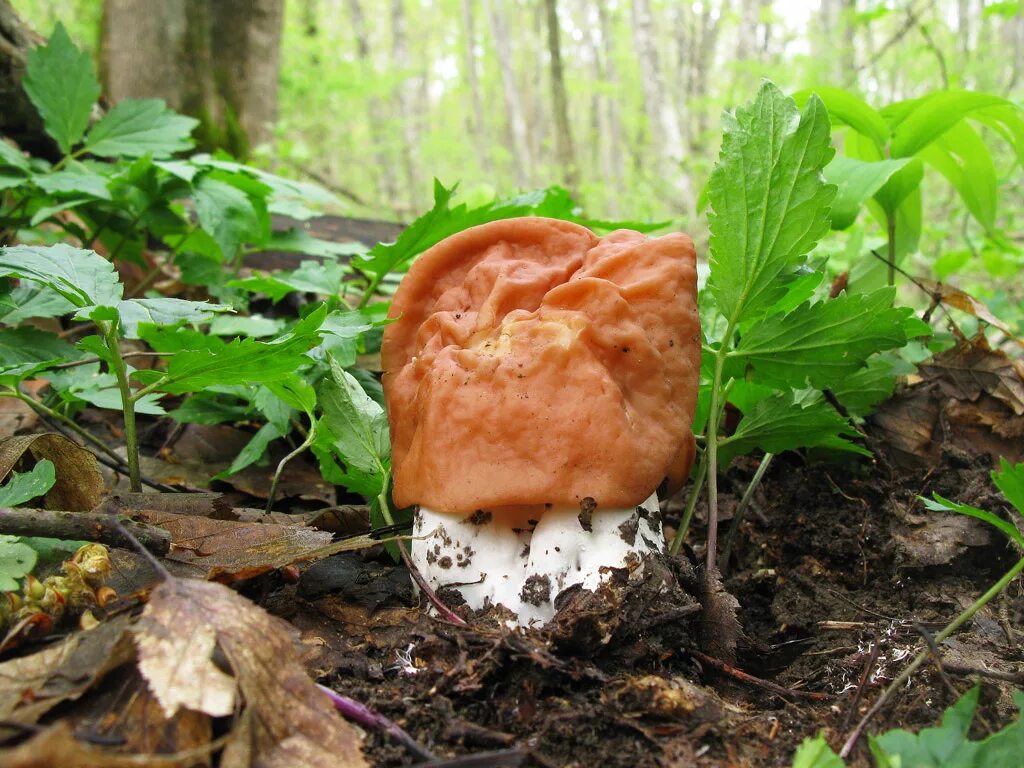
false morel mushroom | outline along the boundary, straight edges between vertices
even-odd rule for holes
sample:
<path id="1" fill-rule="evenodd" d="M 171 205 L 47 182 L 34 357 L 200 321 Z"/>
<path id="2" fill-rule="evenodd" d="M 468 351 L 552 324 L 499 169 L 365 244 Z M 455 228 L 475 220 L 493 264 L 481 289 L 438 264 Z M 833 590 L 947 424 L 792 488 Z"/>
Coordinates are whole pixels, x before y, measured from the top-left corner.
<path id="1" fill-rule="evenodd" d="M 569 586 L 594 589 L 611 568 L 636 567 L 644 554 L 664 548 L 657 489 L 674 492 L 688 477 L 696 448 L 691 430 L 698 388 L 700 343 L 694 245 L 683 233 L 651 238 L 623 229 L 600 238 L 584 227 L 566 221 L 533 217 L 490 222 L 455 234 L 428 250 L 413 264 L 394 297 L 381 351 L 393 450 L 393 498 L 398 506 L 417 506 L 411 557 L 431 586 L 456 588 L 471 608 L 502 604 L 525 624 L 551 618 L 556 596 Z"/>

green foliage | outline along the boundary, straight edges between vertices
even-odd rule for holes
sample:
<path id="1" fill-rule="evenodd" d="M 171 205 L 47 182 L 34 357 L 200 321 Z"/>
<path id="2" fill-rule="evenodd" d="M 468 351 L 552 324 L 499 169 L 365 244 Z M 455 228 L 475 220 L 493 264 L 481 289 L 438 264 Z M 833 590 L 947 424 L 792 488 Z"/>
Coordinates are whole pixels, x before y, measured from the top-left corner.
<path id="1" fill-rule="evenodd" d="M 980 688 L 974 685 L 954 705 L 946 710 L 939 726 L 924 729 L 915 734 L 902 729 L 894 729 L 878 736 L 871 737 L 869 743 L 876 768 L 997 768 L 1018 764 L 1024 741 L 1024 718 L 1019 717 L 1015 722 L 979 741 L 969 740 L 968 733 L 977 712 Z M 843 768 L 845 762 L 832 751 L 823 736 L 804 741 L 794 757 L 793 768 Z M 1024 693 L 1018 692 L 1013 695 L 1018 710 L 1024 710 Z"/>
<path id="2" fill-rule="evenodd" d="M 4 535 L 0 535 L 0 592 L 9 592 L 18 590 L 20 586 L 17 580 L 31 573 L 37 561 L 37 554 L 34 549 L 21 541 L 19 537 Z"/>
<path id="3" fill-rule="evenodd" d="M 919 497 L 927 508 L 936 511 L 949 511 L 979 519 L 997 528 L 1020 547 L 1024 550 L 1024 534 L 1017 526 L 993 513 L 978 508 L 971 505 L 958 503 L 949 500 L 934 492 L 932 499 Z M 992 481 L 1002 492 L 1024 522 L 1024 463 L 1015 465 L 1001 457 L 999 470 L 994 470 L 991 474 Z"/>
<path id="4" fill-rule="evenodd" d="M 39 460 L 30 472 L 22 473 L 12 472 L 6 483 L 0 487 L 0 507 L 13 507 L 43 495 L 51 489 L 56 481 L 54 465 L 49 459 Z"/>

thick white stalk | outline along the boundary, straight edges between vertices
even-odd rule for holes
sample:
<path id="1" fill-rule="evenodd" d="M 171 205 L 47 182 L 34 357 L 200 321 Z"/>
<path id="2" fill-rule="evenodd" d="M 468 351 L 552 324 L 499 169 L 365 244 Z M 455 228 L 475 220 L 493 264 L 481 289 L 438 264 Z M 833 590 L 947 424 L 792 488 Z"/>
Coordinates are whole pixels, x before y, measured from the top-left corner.
<path id="1" fill-rule="evenodd" d="M 459 516 L 420 507 L 416 516 L 411 558 L 426 580 L 436 591 L 446 587 L 457 590 L 472 609 L 501 605 L 518 615 L 518 625 L 543 624 L 555 616 L 555 597 L 567 588 L 576 585 L 593 590 L 610 575 L 608 569 L 626 567 L 638 562 L 645 554 L 665 551 L 657 494 L 653 494 L 638 507 L 623 509 L 594 509 L 589 515 L 578 508 L 547 508 L 536 523 L 518 528 L 485 511 Z"/>

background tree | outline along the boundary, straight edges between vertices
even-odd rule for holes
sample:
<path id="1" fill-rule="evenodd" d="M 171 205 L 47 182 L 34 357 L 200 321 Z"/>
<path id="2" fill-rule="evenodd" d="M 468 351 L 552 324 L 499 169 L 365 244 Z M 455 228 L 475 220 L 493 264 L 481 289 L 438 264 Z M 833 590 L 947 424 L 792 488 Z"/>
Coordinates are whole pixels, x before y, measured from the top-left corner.
<path id="1" fill-rule="evenodd" d="M 284 0 L 162 0 L 158 4 L 144 0 L 104 0 L 101 36 L 101 78 L 107 98 L 114 102 L 124 98 L 162 97 L 172 107 L 201 120 L 197 138 L 206 148 L 223 147 L 236 156 L 246 158 L 253 147 L 271 139 L 276 118 Z"/>

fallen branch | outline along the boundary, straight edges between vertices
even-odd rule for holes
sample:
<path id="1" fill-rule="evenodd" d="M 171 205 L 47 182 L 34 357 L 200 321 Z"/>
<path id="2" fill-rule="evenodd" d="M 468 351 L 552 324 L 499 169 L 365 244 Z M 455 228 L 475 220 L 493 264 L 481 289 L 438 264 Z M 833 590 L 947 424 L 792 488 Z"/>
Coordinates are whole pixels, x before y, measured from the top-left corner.
<path id="1" fill-rule="evenodd" d="M 30 536 L 98 542 L 108 546 L 131 547 L 133 538 L 148 551 L 162 556 L 170 550 L 171 534 L 165 529 L 159 527 L 137 522 L 126 516 L 114 518 L 108 513 L 56 511 L 26 508 L 0 508 L 0 534 L 19 536 Z M 130 536 L 121 531 L 115 523 L 119 523 Z"/>
<path id="2" fill-rule="evenodd" d="M 710 666 L 720 672 L 742 682 L 761 688 L 784 698 L 795 698 L 813 701 L 830 701 L 833 697 L 824 693 L 797 690 L 786 688 L 770 681 L 751 675 L 718 659 L 695 650 L 688 650 L 687 652 L 702 663 Z"/>

